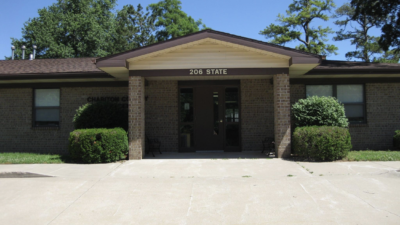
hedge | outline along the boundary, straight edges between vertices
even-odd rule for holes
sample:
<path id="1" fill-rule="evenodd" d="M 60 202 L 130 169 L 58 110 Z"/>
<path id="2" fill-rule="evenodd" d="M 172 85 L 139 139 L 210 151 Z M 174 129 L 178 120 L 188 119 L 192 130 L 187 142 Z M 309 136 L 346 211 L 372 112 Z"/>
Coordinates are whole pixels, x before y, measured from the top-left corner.
<path id="1" fill-rule="evenodd" d="M 85 163 L 103 163 L 114 162 L 123 158 L 128 154 L 128 142 L 127 133 L 121 128 L 106 129 L 79 129 L 74 131 L 70 133 L 69 141 L 69 145 L 68 149 L 72 158 L 80 160 Z"/>
<path id="2" fill-rule="evenodd" d="M 395 149 L 400 150 L 400 130 L 396 130 L 395 133 L 394 137 L 393 138 L 393 145 Z"/>
<path id="3" fill-rule="evenodd" d="M 117 103 L 111 102 L 99 101 L 101 102 L 88 103 L 78 108 L 75 115 L 73 119 L 75 129 L 101 128 L 110 128 L 121 127 L 127 131 L 128 127 L 128 109 L 122 105 Z"/>
<path id="4" fill-rule="evenodd" d="M 329 161 L 338 160 L 343 158 L 347 156 L 348 152 L 352 149 L 351 141 L 351 137 L 349 132 L 347 128 L 336 127 L 326 126 L 312 126 L 308 127 L 300 127 L 296 128 L 293 134 L 293 141 L 294 151 L 298 156 L 307 158 L 311 160 L 322 161 Z"/>
<path id="5" fill-rule="evenodd" d="M 311 126 L 327 126 L 348 127 L 348 120 L 345 115 L 345 110 L 343 104 L 339 103 L 336 98 L 331 97 L 317 96 L 313 96 L 306 99 L 301 99 L 292 106 L 292 110 L 294 122 L 296 127 Z"/>

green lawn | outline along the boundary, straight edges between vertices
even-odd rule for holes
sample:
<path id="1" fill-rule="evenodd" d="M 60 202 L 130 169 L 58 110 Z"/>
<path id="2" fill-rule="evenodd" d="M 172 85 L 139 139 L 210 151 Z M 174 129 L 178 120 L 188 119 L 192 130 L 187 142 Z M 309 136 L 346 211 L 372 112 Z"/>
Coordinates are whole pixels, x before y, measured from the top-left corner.
<path id="1" fill-rule="evenodd" d="M 374 151 L 367 150 L 363 151 L 350 151 L 348 155 L 344 160 L 349 161 L 400 161 L 400 151 Z"/>
<path id="2" fill-rule="evenodd" d="M 67 156 L 55 154 L 48 154 L 26 153 L 0 153 L 0 164 L 49 164 L 68 163 L 72 163 L 73 161 Z"/>

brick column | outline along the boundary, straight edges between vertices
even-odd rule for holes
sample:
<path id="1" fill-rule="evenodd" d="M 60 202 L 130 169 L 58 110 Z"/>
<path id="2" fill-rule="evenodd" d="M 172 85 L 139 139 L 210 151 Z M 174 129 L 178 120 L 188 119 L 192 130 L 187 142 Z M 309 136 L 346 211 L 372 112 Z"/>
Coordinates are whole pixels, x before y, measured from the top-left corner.
<path id="1" fill-rule="evenodd" d="M 129 79 L 129 159 L 142 159 L 144 155 L 145 147 L 145 114 L 144 83 L 144 78 L 137 76 L 130 76 Z"/>
<path id="2" fill-rule="evenodd" d="M 290 102 L 290 91 L 289 74 L 278 74 L 273 76 L 274 94 L 274 121 L 275 143 L 275 148 L 276 154 L 278 158 L 282 158 L 290 156 L 291 148 L 291 125 Z"/>

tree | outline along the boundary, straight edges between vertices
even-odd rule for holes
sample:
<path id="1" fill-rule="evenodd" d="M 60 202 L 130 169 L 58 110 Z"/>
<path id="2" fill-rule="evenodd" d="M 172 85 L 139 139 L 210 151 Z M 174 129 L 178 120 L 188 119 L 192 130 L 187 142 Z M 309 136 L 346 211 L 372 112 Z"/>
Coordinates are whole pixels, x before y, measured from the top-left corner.
<path id="1" fill-rule="evenodd" d="M 21 59 L 21 45 L 27 46 L 27 54 L 30 54 L 33 50 L 28 46 L 37 45 L 37 51 L 36 58 L 63 58 L 76 57 L 99 56 L 107 56 L 111 51 L 111 47 L 109 44 L 112 40 L 114 32 L 113 22 L 114 16 L 111 10 L 115 8 L 116 0 L 59 0 L 48 8 L 38 9 L 39 17 L 28 20 L 22 29 L 22 39 L 18 39 L 12 38 L 12 43 L 16 48 L 16 59 Z"/>
<path id="2" fill-rule="evenodd" d="M 115 42 L 113 52 L 120 52 L 144 46 L 155 43 L 156 41 L 154 33 L 155 31 L 154 21 L 149 12 L 144 12 L 143 7 L 139 4 L 136 9 L 131 5 L 125 5 L 122 10 L 118 11 L 116 17 L 116 29 Z"/>
<path id="3" fill-rule="evenodd" d="M 355 8 L 355 12 L 354 17 L 365 14 L 369 20 L 377 20 L 377 25 L 381 26 L 382 34 L 379 41 L 379 45 L 383 48 L 384 51 L 389 51 L 390 46 L 395 48 L 396 52 L 400 52 L 400 1 L 398 0 L 352 0 L 351 5 Z"/>
<path id="4" fill-rule="evenodd" d="M 298 41 L 302 43 L 295 48 L 300 50 L 316 54 L 324 54 L 322 55 L 336 54 L 337 46 L 323 43 L 327 41 L 327 35 L 334 32 L 328 27 L 324 28 L 320 26 L 316 28 L 311 26 L 312 21 L 316 19 L 321 19 L 324 21 L 328 21 L 329 17 L 325 13 L 335 7 L 333 0 L 294 0 L 294 2 L 289 5 L 289 10 L 286 11 L 287 17 L 279 14 L 277 19 L 280 23 L 280 25 L 271 24 L 265 29 L 259 32 L 268 39 L 272 38 L 271 43 L 282 45 L 292 41 Z"/>
<path id="5" fill-rule="evenodd" d="M 173 38 L 186 35 L 200 30 L 199 27 L 201 26 L 206 30 L 206 26 L 202 23 L 201 19 L 196 21 L 191 17 L 181 10 L 181 0 L 164 0 L 157 3 L 151 4 L 147 7 L 152 11 L 152 16 L 155 22 L 157 30 L 155 35 L 158 41 L 164 41 Z"/>
<path id="6" fill-rule="evenodd" d="M 388 50 L 390 51 L 386 51 L 381 57 L 375 58 L 374 57 L 373 62 L 386 63 L 399 63 L 400 57 L 400 52 L 398 51 L 392 50 Z"/>
<path id="7" fill-rule="evenodd" d="M 60 58 L 83 57 L 102 57 L 107 55 L 145 46 L 153 43 L 188 34 L 199 30 L 199 26 L 204 25 L 200 20 L 196 21 L 181 10 L 180 1 L 176 0 L 164 0 L 149 6 L 147 11 L 139 4 L 136 9 L 133 5 L 126 5 L 120 10 L 115 13 L 113 11 L 117 0 L 58 0 L 54 5 L 38 10 L 39 16 L 24 23 L 21 39 L 12 38 L 12 45 L 16 46 L 15 59 L 21 59 L 22 52 L 21 47 L 26 46 L 26 56 L 33 52 L 32 46 L 36 44 L 37 48 L 36 58 Z M 11 57 L 6 57 L 6 59 L 11 59 Z"/>
<path id="8" fill-rule="evenodd" d="M 368 35 L 369 30 L 376 25 L 376 21 L 372 18 L 368 18 L 366 14 L 359 14 L 355 17 L 355 9 L 348 3 L 347 3 L 337 9 L 333 18 L 337 18 L 346 17 L 342 20 L 338 20 L 334 22 L 337 25 L 343 27 L 335 34 L 337 34 L 334 38 L 335 41 L 351 40 L 351 44 L 356 46 L 356 51 L 347 52 L 345 56 L 349 61 L 353 58 L 360 59 L 365 62 L 372 62 L 371 58 L 373 55 L 382 53 L 382 49 L 380 47 L 378 43 L 379 38 L 372 36 Z M 353 30 L 346 30 L 347 26 L 353 27 Z M 359 26 L 353 26 L 353 22 L 354 23 Z"/>

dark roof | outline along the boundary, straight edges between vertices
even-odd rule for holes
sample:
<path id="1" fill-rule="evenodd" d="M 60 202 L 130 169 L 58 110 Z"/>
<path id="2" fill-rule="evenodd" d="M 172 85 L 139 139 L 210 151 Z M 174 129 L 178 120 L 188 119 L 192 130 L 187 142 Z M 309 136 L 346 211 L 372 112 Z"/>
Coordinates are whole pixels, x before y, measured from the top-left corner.
<path id="1" fill-rule="evenodd" d="M 355 62 L 344 61 L 328 60 L 322 60 L 321 64 L 316 67 L 307 73 L 306 75 L 331 75 L 340 73 L 341 74 L 400 74 L 400 63 L 377 63 Z"/>
<path id="2" fill-rule="evenodd" d="M 96 58 L 68 58 L 64 59 L 46 59 L 24 60 L 0 60 L 0 75 L 9 75 L 26 74 L 30 74 L 69 73 L 106 73 L 97 68 L 95 62 Z"/>
<path id="3" fill-rule="evenodd" d="M 286 47 L 257 40 L 218 31 L 208 29 L 183 36 L 175 38 L 165 41 L 146 46 L 115 54 L 104 57 L 97 59 L 98 67 L 118 67 L 125 66 L 124 64 L 126 59 L 135 57 L 157 51 L 176 46 L 206 38 L 211 38 L 228 42 L 273 52 L 279 54 L 291 56 L 291 57 L 308 58 L 314 61 L 316 60 L 319 61 L 322 57 L 319 55 L 306 52 Z M 292 62 L 298 62 L 296 59 Z"/>

